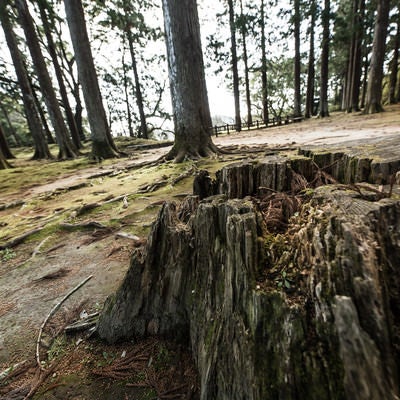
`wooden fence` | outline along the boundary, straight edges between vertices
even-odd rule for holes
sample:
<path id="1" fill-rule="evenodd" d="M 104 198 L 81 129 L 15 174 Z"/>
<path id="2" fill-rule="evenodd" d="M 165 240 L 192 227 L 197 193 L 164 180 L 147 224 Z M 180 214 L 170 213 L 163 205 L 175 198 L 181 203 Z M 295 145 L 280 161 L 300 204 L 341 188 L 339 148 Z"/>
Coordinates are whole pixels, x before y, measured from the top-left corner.
<path id="1" fill-rule="evenodd" d="M 217 136 L 221 133 L 225 133 L 230 134 L 230 132 L 246 130 L 252 130 L 272 127 L 286 124 L 299 122 L 303 121 L 304 117 L 302 116 L 297 116 L 297 117 L 289 115 L 283 118 L 281 117 L 269 119 L 267 123 L 262 120 L 253 121 L 251 124 L 247 123 L 241 123 L 239 128 L 236 124 L 228 124 L 210 127 L 211 134 Z"/>

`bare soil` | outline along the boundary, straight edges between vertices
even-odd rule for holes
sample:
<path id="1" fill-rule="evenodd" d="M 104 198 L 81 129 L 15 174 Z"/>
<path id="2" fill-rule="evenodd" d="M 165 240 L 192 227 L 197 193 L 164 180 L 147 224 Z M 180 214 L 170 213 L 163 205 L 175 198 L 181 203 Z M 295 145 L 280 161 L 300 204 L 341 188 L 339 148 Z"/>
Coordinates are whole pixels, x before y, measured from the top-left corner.
<path id="1" fill-rule="evenodd" d="M 16 168 L 10 171 L 0 171 L 0 246 L 8 247 L 0 252 L 0 399 L 23 399 L 33 384 L 38 383 L 37 399 L 116 399 L 185 398 L 195 397 L 196 376 L 188 354 L 173 345 L 159 341 L 154 345 L 139 343 L 127 343 L 116 346 L 109 346 L 87 337 L 87 331 L 69 336 L 63 335 L 63 326 L 100 310 L 107 296 L 115 291 L 126 273 L 132 253 L 145 243 L 148 232 L 162 202 L 171 199 L 178 200 L 191 192 L 193 176 L 198 168 L 216 171 L 224 164 L 247 157 L 261 147 L 296 149 L 298 145 L 314 144 L 318 145 L 390 136 L 400 132 L 400 106 L 390 106 L 385 113 L 367 116 L 338 113 L 327 119 L 315 119 L 290 125 L 219 136 L 213 140 L 219 146 L 235 150 L 235 154 L 179 165 L 168 163 L 156 166 L 141 166 L 144 161 L 156 160 L 168 151 L 169 147 L 147 150 L 134 150 L 129 157 L 97 164 L 72 166 L 56 174 L 52 174 L 62 163 L 55 162 L 44 164 L 33 162 L 21 157 L 12 162 Z M 93 277 L 65 301 L 45 326 L 43 338 L 49 343 L 40 343 L 39 359 L 50 373 L 37 374 L 36 343 L 41 325 L 52 309 L 70 291 L 89 276 Z M 114 369 L 116 361 L 124 360 L 128 353 L 132 355 L 126 366 L 125 375 Z M 6 246 L 28 232 L 38 230 L 17 245 Z M 49 174 L 35 180 L 33 173 L 47 167 Z M 96 369 L 109 368 L 103 376 L 96 374 Z M 1 372 L 14 366 L 14 371 L 3 377 Z M 157 368 L 153 367 L 154 360 L 158 360 Z"/>

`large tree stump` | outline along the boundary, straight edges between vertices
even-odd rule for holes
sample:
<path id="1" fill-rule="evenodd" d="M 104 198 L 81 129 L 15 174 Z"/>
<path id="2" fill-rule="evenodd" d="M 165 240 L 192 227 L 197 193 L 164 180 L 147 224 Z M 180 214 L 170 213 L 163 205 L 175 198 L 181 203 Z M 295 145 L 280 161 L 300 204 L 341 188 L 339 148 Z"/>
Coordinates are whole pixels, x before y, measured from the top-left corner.
<path id="1" fill-rule="evenodd" d="M 201 382 L 201 399 L 235 400 L 296 399 L 397 399 L 399 394 L 400 326 L 400 273 L 397 265 L 400 258 L 400 201 L 391 199 L 379 200 L 377 195 L 364 193 L 333 185 L 318 188 L 308 204 L 290 220 L 287 231 L 279 234 L 268 233 L 265 213 L 249 198 L 232 198 L 260 193 L 260 188 L 274 190 L 290 190 L 293 176 L 301 171 L 311 176 L 315 169 L 314 163 L 300 157 L 295 161 L 279 158 L 257 163 L 249 162 L 226 167 L 217 175 L 216 190 L 227 192 L 198 202 L 196 197 L 189 197 L 181 206 L 166 202 L 153 226 L 146 248 L 133 256 L 130 269 L 118 292 L 107 301 L 97 328 L 99 336 L 111 342 L 154 335 L 162 335 L 190 345 L 198 368 Z"/>

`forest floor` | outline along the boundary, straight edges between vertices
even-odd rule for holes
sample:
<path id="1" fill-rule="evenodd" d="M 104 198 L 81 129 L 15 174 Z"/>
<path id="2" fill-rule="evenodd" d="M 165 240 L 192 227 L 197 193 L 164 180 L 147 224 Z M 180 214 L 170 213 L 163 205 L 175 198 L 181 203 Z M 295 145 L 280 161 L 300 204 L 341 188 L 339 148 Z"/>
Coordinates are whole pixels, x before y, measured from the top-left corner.
<path id="1" fill-rule="evenodd" d="M 128 153 L 129 157 L 93 164 L 85 157 L 72 161 L 30 161 L 28 149 L 15 149 L 16 159 L 11 161 L 14 169 L 0 170 L 0 399 L 22 399 L 34 394 L 41 399 L 168 399 L 189 398 L 196 390 L 196 373 L 186 350 L 160 340 L 150 340 L 109 346 L 89 336 L 88 329 L 65 335 L 64 328 L 76 321 L 87 322 L 87 316 L 99 312 L 107 296 L 115 292 L 129 267 L 130 256 L 143 245 L 160 207 L 167 200 L 179 200 L 192 192 L 193 177 L 199 168 L 213 172 L 234 161 L 256 157 L 260 153 L 271 150 L 294 151 L 302 145 L 330 145 L 341 142 L 390 137 L 400 132 L 400 106 L 391 106 L 382 114 L 368 115 L 333 113 L 331 117 L 261 130 L 243 131 L 213 138 L 215 143 L 231 153 L 211 159 L 181 163 L 149 163 L 165 155 L 170 147 L 144 149 L 139 143 L 126 139 L 118 141 L 119 147 Z M 74 293 L 70 291 L 85 281 Z M 58 309 L 51 315 L 52 308 L 59 305 Z M 41 342 L 37 344 L 41 329 Z"/>

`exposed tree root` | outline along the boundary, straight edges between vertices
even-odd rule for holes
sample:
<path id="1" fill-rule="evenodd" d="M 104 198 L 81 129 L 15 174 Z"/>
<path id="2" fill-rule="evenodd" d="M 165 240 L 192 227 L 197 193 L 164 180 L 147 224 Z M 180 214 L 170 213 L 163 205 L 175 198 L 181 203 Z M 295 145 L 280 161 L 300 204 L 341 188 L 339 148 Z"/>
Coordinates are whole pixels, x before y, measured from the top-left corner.
<path id="1" fill-rule="evenodd" d="M 3 244 L 0 244 L 0 250 L 3 250 L 7 248 L 12 248 L 22 243 L 31 236 L 35 234 L 40 232 L 44 227 L 42 225 L 41 227 L 34 229 L 23 234 Z"/>
<path id="2" fill-rule="evenodd" d="M 71 270 L 72 269 L 65 268 L 63 267 L 54 272 L 49 273 L 39 278 L 33 280 L 33 282 L 39 282 L 45 280 L 49 280 L 61 278 L 66 276 Z"/>
<path id="3" fill-rule="evenodd" d="M 176 163 L 180 163 L 186 160 L 197 160 L 203 158 L 215 156 L 223 154 L 229 154 L 224 150 L 219 148 L 211 142 L 198 148 L 194 147 L 189 144 L 186 146 L 178 146 L 175 144 L 168 154 L 163 157 L 167 162 L 172 160 Z"/>
<path id="4" fill-rule="evenodd" d="M 41 370 L 39 367 L 33 381 L 33 383 L 27 395 L 25 396 L 23 400 L 27 400 L 32 397 L 47 378 L 48 376 L 52 374 L 56 366 L 56 364 L 54 364 L 45 370 Z"/>
<path id="5" fill-rule="evenodd" d="M 60 227 L 67 230 L 82 229 L 103 229 L 101 230 L 111 229 L 106 226 L 95 221 L 89 221 L 91 222 L 80 223 L 74 224 L 66 223 L 62 223 L 61 222 Z"/>
<path id="6" fill-rule="evenodd" d="M 22 200 L 17 200 L 10 203 L 4 204 L 0 204 L 0 211 L 6 210 L 7 209 L 16 208 L 24 205 L 26 203 Z"/>

